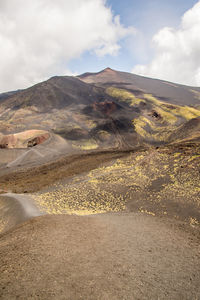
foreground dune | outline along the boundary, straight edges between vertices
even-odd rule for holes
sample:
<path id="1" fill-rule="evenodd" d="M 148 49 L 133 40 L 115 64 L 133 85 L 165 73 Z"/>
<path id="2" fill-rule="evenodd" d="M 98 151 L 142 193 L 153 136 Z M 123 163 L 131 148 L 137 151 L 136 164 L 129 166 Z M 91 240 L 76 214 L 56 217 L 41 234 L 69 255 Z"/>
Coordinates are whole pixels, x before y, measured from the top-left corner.
<path id="1" fill-rule="evenodd" d="M 199 256 L 197 238 L 190 232 L 183 231 L 180 224 L 167 224 L 152 216 L 130 213 L 111 213 L 86 217 L 59 215 L 60 216 L 51 215 L 39 217 L 32 219 L 1 236 L 0 247 L 1 262 L 0 267 L 0 293 L 1 299 L 113 299 L 198 299 L 200 292 Z"/>

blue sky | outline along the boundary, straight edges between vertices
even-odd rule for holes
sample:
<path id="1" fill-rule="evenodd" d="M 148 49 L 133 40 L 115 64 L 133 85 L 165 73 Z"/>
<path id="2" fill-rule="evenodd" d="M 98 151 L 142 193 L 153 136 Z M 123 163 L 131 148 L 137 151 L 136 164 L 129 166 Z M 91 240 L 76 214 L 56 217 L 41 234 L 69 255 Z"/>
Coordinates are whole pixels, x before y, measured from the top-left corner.
<path id="1" fill-rule="evenodd" d="M 136 74 L 200 87 L 200 0 L 91 0 L 58 0 L 54 1 L 46 0 L 0 0 L 0 92 L 25 88 L 56 75 L 75 75 L 87 72 L 97 72 L 107 67 L 118 70 L 132 72 Z"/>
<path id="2" fill-rule="evenodd" d="M 151 61 L 154 53 L 152 48 L 151 41 L 152 37 L 157 31 L 166 26 L 169 27 L 178 28 L 182 15 L 198 1 L 194 0 L 123 0 L 107 0 L 106 5 L 112 9 L 113 15 L 119 15 L 121 23 L 125 26 L 132 26 L 139 31 L 138 36 L 120 41 L 121 48 L 117 56 L 107 55 L 103 57 L 97 57 L 92 51 L 90 52 L 86 51 L 80 58 L 71 60 L 68 66 L 71 71 L 79 74 L 83 73 L 87 70 L 93 72 L 101 70 L 109 66 L 114 69 L 131 72 L 134 66 L 138 64 L 145 64 Z M 141 45 L 139 51 L 137 48 Z"/>

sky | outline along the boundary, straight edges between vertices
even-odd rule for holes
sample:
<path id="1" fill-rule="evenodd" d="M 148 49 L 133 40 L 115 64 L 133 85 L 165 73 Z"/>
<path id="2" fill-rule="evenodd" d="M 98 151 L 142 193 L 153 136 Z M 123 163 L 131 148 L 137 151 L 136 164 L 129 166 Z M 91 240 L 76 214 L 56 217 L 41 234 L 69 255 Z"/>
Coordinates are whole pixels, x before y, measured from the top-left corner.
<path id="1" fill-rule="evenodd" d="M 97 72 L 107 67 L 122 71 L 131 72 L 136 74 L 194 86 L 200 86 L 200 1 L 192 0 L 88 0 L 0 0 L 0 92 L 25 88 L 56 75 L 75 75 L 87 72 Z"/>

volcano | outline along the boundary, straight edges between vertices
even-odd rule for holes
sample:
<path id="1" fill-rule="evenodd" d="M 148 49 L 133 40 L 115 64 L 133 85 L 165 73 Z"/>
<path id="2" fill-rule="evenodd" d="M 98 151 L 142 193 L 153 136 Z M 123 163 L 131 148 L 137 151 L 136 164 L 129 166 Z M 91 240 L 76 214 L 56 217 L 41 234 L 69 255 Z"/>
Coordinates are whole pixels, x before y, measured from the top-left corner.
<path id="1" fill-rule="evenodd" d="M 59 135 L 68 142 L 68 153 L 78 150 L 86 150 L 115 148 L 125 149 L 147 144 L 165 144 L 172 140 L 173 132 L 190 120 L 200 117 L 199 103 L 200 95 L 200 88 L 179 85 L 159 80 L 151 79 L 124 72 L 119 72 L 108 68 L 98 73 L 86 73 L 77 77 L 54 77 L 25 90 L 9 94 L 1 98 L 0 113 L 0 131 L 2 135 L 6 135 L 19 133 L 25 130 L 41 130 Z"/>
<path id="2" fill-rule="evenodd" d="M 200 88 L 187 86 L 161 80 L 157 80 L 107 68 L 97 73 L 87 73 L 77 76 L 56 76 L 27 89 L 6 93 L 0 95 L 0 291 L 0 298 L 9 299 L 97 299 L 198 299 L 200 294 L 199 253 L 200 229 Z"/>

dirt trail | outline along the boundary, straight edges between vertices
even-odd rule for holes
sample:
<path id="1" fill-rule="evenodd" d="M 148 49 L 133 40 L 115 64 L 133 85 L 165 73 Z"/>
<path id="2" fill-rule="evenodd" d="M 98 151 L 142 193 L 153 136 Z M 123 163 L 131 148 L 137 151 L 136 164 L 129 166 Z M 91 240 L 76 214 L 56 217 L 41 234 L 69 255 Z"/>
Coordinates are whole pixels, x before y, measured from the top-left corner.
<path id="1" fill-rule="evenodd" d="M 157 218 L 140 214 L 117 213 L 119 214 L 107 214 L 84 217 L 61 215 L 48 215 L 32 219 L 0 237 L 0 299 L 67 299 L 72 300 L 86 299 L 116 300 L 151 299 L 155 300 L 170 299 L 176 300 L 200 299 L 200 266 L 198 241 L 192 234 L 184 232 L 175 226 L 163 223 Z"/>
<path id="2" fill-rule="evenodd" d="M 19 194 L 7 193 L 5 194 L 1 194 L 0 197 L 0 234 L 9 230 L 19 224 L 33 217 L 39 216 L 43 214 L 36 206 L 31 196 L 27 195 Z"/>

